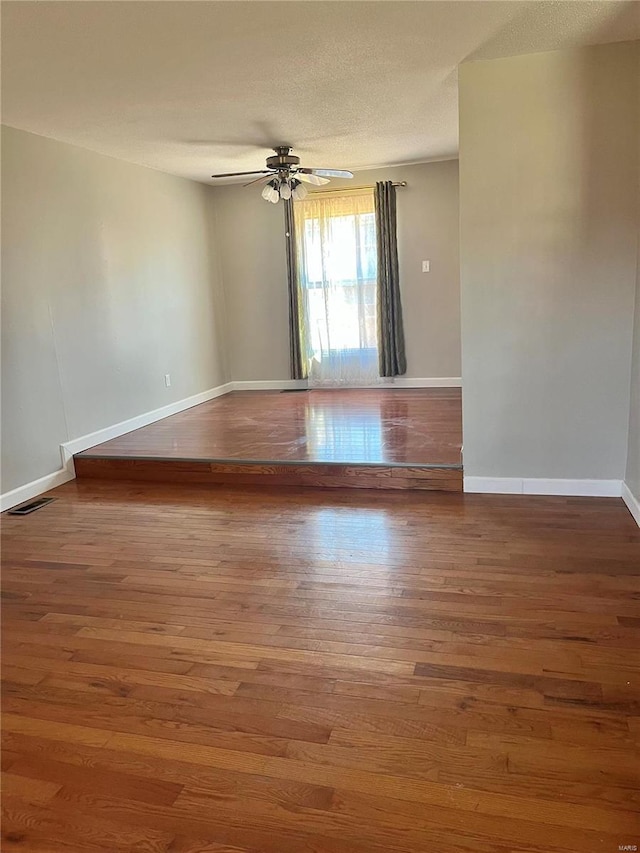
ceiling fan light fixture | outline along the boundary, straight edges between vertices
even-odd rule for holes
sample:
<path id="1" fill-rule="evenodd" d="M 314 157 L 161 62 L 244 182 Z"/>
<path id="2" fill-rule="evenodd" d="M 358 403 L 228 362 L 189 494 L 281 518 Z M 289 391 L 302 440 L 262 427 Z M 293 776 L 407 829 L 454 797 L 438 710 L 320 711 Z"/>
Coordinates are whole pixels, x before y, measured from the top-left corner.
<path id="1" fill-rule="evenodd" d="M 292 180 L 292 198 L 297 201 L 303 200 L 308 194 L 307 190 L 303 183 L 296 179 Z"/>
<path id="2" fill-rule="evenodd" d="M 263 199 L 273 203 L 277 203 L 280 197 L 278 190 L 278 183 L 276 179 L 269 181 L 265 186 L 261 194 Z"/>
<path id="3" fill-rule="evenodd" d="M 279 194 L 283 200 L 287 200 L 291 198 L 292 194 L 292 187 L 287 179 L 282 179 L 280 183 L 280 187 Z"/>
<path id="4" fill-rule="evenodd" d="M 290 145 L 281 145 L 274 148 L 275 156 L 268 157 L 266 161 L 267 169 L 250 172 L 229 173 L 213 175 L 213 178 L 241 177 L 258 175 L 243 186 L 250 186 L 267 182 L 262 191 L 262 197 L 266 200 L 275 204 L 281 199 L 287 201 L 292 198 L 297 201 L 305 198 L 308 193 L 305 184 L 320 186 L 327 184 L 331 178 L 349 179 L 353 177 L 353 173 L 346 170 L 310 168 L 300 166 L 300 158 L 292 154 L 292 149 Z"/>

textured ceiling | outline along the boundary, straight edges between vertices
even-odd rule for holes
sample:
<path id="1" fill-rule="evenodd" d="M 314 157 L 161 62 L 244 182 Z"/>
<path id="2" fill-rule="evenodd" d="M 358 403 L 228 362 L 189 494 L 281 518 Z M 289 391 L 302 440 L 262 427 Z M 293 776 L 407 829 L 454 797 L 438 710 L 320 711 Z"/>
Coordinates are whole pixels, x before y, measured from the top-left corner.
<path id="1" fill-rule="evenodd" d="M 305 165 L 350 168 L 402 164 L 457 155 L 457 66 L 465 60 L 497 57 L 640 37 L 640 4 L 624 2 L 350 2 L 232 2 L 153 0 L 136 2 L 4 2 L 2 6 L 3 123 L 171 173 L 207 182 L 211 173 L 262 168 L 270 145 L 292 143 Z"/>

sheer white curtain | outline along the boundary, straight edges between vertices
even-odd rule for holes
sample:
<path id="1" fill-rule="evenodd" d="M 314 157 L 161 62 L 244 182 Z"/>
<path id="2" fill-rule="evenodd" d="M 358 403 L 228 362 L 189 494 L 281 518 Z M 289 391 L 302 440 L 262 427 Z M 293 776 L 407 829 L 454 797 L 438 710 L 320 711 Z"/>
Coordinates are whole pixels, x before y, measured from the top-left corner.
<path id="1" fill-rule="evenodd" d="M 343 193 L 318 192 L 294 204 L 301 311 L 303 318 L 303 337 L 308 363 L 309 384 L 313 386 L 351 386 L 370 385 L 379 381 L 376 321 L 376 297 L 377 260 L 374 191 L 365 189 Z"/>

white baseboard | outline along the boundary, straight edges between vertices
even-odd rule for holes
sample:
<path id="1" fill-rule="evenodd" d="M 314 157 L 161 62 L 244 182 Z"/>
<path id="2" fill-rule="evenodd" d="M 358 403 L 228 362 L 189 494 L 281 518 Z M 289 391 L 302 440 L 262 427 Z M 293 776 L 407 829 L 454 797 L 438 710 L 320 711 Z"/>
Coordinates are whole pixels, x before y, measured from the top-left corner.
<path id="1" fill-rule="evenodd" d="M 622 484 L 622 498 L 634 519 L 640 528 L 640 501 L 632 492 L 624 481 Z"/>
<path id="2" fill-rule="evenodd" d="M 576 479 L 516 478 L 496 478 L 464 476 L 464 492 L 471 493 L 522 494 L 533 495 L 580 496 L 612 497 L 622 497 L 622 480 Z"/>
<path id="3" fill-rule="evenodd" d="M 415 388 L 438 387 L 461 387 L 461 377 L 453 377 L 411 378 L 399 377 L 383 378 L 378 384 L 363 386 L 339 386 L 347 388 Z M 231 383 L 233 390 L 241 391 L 254 390 L 286 390 L 305 389 L 310 387 L 307 380 L 261 380 L 257 381 L 235 381 Z M 330 386 L 321 386 L 328 389 Z"/>
<path id="4" fill-rule="evenodd" d="M 515 478 L 491 478 L 485 477 L 463 476 L 463 491 L 466 493 L 486 493 L 509 494 L 522 494 L 522 480 Z"/>
<path id="5" fill-rule="evenodd" d="M 229 382 L 157 409 L 142 414 L 108 427 L 63 443 L 61 449 L 63 468 L 68 470 L 74 455 L 89 448 L 125 434 L 180 412 L 228 393 L 233 389 L 233 383 Z"/>
<path id="6" fill-rule="evenodd" d="M 30 500 L 49 490 L 57 487 L 75 478 L 74 473 L 67 470 L 62 469 L 19 487 L 1 495 L 0 498 L 0 512 L 10 509 L 22 503 Z"/>
<path id="7" fill-rule="evenodd" d="M 276 380 L 234 381 L 231 383 L 233 391 L 270 390 L 285 390 L 308 389 L 308 380 L 296 380 L 290 379 L 288 380 Z"/>
<path id="8" fill-rule="evenodd" d="M 461 377 L 436 377 L 418 378 L 392 377 L 385 380 L 385 385 L 387 382 L 390 387 L 413 388 L 450 387 L 461 387 L 462 383 Z"/>
<path id="9" fill-rule="evenodd" d="M 0 495 L 0 511 L 4 511 L 69 481 L 75 478 L 73 462 L 74 454 L 185 410 L 230 392 L 233 388 L 233 383 L 227 383 L 208 390 L 97 431 L 71 440 L 60 445 L 62 466 L 60 470 Z"/>

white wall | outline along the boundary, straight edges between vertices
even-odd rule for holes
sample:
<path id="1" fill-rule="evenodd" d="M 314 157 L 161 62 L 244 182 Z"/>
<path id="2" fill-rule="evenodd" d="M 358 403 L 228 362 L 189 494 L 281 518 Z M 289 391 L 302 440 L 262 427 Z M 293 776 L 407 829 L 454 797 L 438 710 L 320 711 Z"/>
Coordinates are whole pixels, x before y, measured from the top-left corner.
<path id="1" fill-rule="evenodd" d="M 398 246 L 408 367 L 407 377 L 458 377 L 460 373 L 460 338 L 458 212 L 458 163 L 454 160 L 434 163 L 358 172 L 351 182 L 332 181 L 326 189 L 372 184 L 380 180 L 406 180 L 408 185 L 398 189 Z M 219 242 L 228 321 L 228 343 L 231 373 L 234 380 L 269 380 L 289 378 L 288 310 L 283 213 L 282 205 L 270 205 L 260 197 L 261 187 L 232 186 L 215 188 L 212 193 L 212 203 Z M 431 273 L 421 273 L 422 259 L 431 260 Z"/>
<path id="2" fill-rule="evenodd" d="M 465 64 L 460 69 L 460 166 L 463 413 L 465 476 L 512 478 L 623 479 L 627 454 L 632 327 L 637 258 L 638 43 L 623 43 Z"/>
<path id="3" fill-rule="evenodd" d="M 60 469 L 59 444 L 213 387 L 226 380 L 222 334 L 223 312 L 215 253 L 208 222 L 207 187 L 10 128 L 2 130 L 2 489 L 3 493 Z M 171 373 L 171 388 L 164 387 L 165 373 Z"/>

